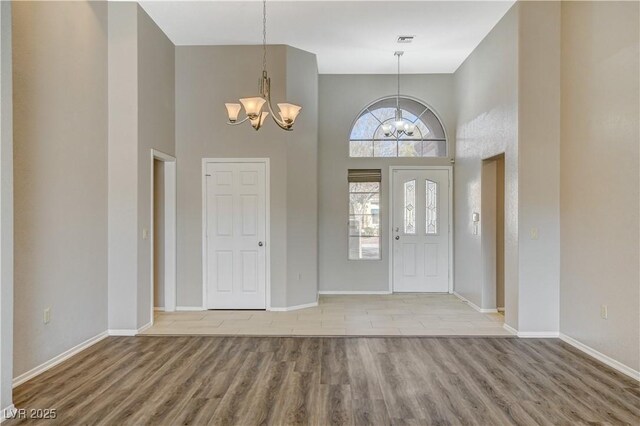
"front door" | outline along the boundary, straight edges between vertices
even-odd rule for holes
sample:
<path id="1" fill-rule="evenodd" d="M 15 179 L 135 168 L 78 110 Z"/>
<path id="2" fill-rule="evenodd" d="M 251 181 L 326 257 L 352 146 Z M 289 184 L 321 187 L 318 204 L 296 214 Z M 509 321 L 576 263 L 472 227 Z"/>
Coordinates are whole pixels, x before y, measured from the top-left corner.
<path id="1" fill-rule="evenodd" d="M 265 251 L 266 221 L 266 163 L 213 163 L 206 164 L 205 181 L 206 204 L 205 208 L 206 220 L 205 224 L 206 252 L 206 309 L 266 309 L 266 255 Z"/>
<path id="2" fill-rule="evenodd" d="M 393 170 L 392 182 L 393 264 L 393 291 L 398 292 L 448 292 L 449 288 L 449 177 L 448 170 L 429 170 L 425 169 L 407 170 Z"/>

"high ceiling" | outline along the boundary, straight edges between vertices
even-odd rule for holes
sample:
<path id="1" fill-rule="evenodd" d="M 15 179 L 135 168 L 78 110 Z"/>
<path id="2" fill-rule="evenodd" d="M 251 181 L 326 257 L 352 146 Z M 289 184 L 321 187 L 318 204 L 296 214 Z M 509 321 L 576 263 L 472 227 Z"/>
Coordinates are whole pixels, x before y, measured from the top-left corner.
<path id="1" fill-rule="evenodd" d="M 398 49 L 406 52 L 402 60 L 402 73 L 450 73 L 455 71 L 512 5 L 515 1 L 267 1 L 267 43 L 272 44 L 285 44 L 317 54 L 320 74 L 390 74 L 396 72 L 396 60 L 393 54 Z M 139 3 L 176 45 L 233 45 L 260 44 L 262 40 L 262 6 L 260 1 L 140 1 Z M 411 35 L 416 37 L 411 44 L 397 44 L 398 35 Z"/>

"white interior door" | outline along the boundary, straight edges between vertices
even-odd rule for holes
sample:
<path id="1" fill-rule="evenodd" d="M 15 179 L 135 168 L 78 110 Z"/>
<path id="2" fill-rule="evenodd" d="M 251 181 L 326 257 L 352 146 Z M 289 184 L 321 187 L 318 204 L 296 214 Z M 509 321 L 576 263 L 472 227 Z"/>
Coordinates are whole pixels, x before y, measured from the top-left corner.
<path id="1" fill-rule="evenodd" d="M 265 251 L 266 221 L 266 167 L 264 163 L 206 163 L 206 190 L 206 292 L 205 309 L 266 309 L 266 255 Z"/>
<path id="2" fill-rule="evenodd" d="M 393 170 L 392 202 L 393 272 L 393 291 L 398 292 L 448 292 L 449 286 L 449 181 L 448 170 Z"/>

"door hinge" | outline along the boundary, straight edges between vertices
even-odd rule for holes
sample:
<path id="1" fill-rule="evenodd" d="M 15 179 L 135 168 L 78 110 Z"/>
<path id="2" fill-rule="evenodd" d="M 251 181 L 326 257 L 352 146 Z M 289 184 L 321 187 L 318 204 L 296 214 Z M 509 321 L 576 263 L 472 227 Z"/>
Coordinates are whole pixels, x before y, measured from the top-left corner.
<path id="1" fill-rule="evenodd" d="M 208 174 L 205 174 L 206 177 L 210 177 L 212 175 Z"/>

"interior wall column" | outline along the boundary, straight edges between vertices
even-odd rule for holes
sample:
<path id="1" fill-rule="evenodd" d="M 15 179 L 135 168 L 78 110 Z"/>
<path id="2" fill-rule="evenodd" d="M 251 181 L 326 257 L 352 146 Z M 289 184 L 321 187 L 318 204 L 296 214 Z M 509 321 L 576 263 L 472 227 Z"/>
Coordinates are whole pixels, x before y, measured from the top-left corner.
<path id="1" fill-rule="evenodd" d="M 137 4 L 133 2 L 109 2 L 108 7 L 108 97 L 109 101 L 108 176 L 108 325 L 111 334 L 130 334 L 137 330 L 138 243 L 138 191 L 138 55 L 137 32 Z"/>
<path id="2" fill-rule="evenodd" d="M 11 2 L 2 1 L 0 5 L 0 343 L 0 410 L 3 410 L 0 419 L 3 419 L 4 410 L 12 406 L 13 356 L 13 155 L 12 70 L 11 7 Z"/>

